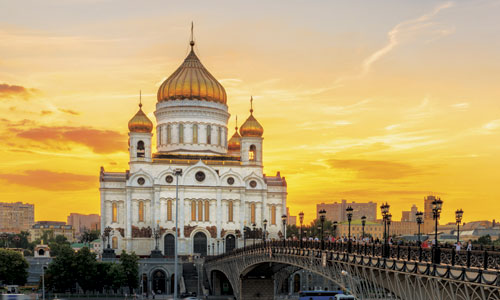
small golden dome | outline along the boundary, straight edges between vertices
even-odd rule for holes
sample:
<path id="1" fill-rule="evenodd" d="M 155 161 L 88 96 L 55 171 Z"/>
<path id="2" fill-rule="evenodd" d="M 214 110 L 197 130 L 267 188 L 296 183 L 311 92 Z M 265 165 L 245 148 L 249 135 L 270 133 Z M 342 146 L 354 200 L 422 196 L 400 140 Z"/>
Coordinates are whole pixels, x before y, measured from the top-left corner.
<path id="1" fill-rule="evenodd" d="M 128 127 L 131 133 L 132 132 L 147 133 L 151 133 L 153 128 L 153 124 L 151 121 L 142 110 L 142 103 L 140 103 L 139 106 L 139 110 L 134 116 L 128 123 Z"/>
<path id="2" fill-rule="evenodd" d="M 242 137 L 262 137 L 264 130 L 260 123 L 257 121 L 253 115 L 253 99 L 251 96 L 251 104 L 250 115 L 240 128 L 240 133 Z"/>
<path id="3" fill-rule="evenodd" d="M 241 148 L 240 145 L 240 136 L 238 133 L 237 126 L 235 132 L 228 142 L 228 151 L 237 151 L 239 152 Z"/>
<path id="4" fill-rule="evenodd" d="M 203 100 L 225 104 L 227 101 L 226 93 L 224 88 L 209 72 L 202 64 L 193 49 L 194 41 L 190 41 L 191 51 L 178 69 L 163 82 L 159 88 L 157 95 L 158 102 L 164 101 L 189 99 L 194 100 Z"/>

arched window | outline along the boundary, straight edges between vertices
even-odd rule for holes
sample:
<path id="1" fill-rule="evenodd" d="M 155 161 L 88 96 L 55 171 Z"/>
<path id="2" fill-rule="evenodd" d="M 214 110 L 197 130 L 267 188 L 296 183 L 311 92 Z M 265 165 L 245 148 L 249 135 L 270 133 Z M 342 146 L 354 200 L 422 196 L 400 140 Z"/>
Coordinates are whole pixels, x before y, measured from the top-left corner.
<path id="1" fill-rule="evenodd" d="M 142 201 L 139 202 L 138 212 L 138 216 L 139 222 L 144 222 L 144 202 Z"/>
<path id="2" fill-rule="evenodd" d="M 118 239 L 115 235 L 115 237 L 112 237 L 112 248 L 114 249 L 118 249 Z"/>
<path id="3" fill-rule="evenodd" d="M 233 201 L 229 201 L 228 206 L 228 222 L 233 222 Z"/>
<path id="4" fill-rule="evenodd" d="M 196 202 L 193 200 L 191 203 L 191 219 L 192 221 L 196 221 Z"/>
<path id="5" fill-rule="evenodd" d="M 203 203 L 202 201 L 198 201 L 198 221 L 203 221 Z"/>
<path id="6" fill-rule="evenodd" d="M 161 145 L 162 145 L 162 127 L 160 126 L 157 127 L 157 132 L 158 144 Z"/>
<path id="7" fill-rule="evenodd" d="M 172 200 L 168 200 L 167 203 L 167 221 L 172 221 Z"/>
<path id="8" fill-rule="evenodd" d="M 276 206 L 273 205 L 271 208 L 271 225 L 276 225 Z"/>
<path id="9" fill-rule="evenodd" d="M 206 133 L 207 139 L 207 144 L 211 144 L 211 126 L 209 125 L 207 125 L 207 129 L 206 127 L 207 131 Z"/>
<path id="10" fill-rule="evenodd" d="M 255 145 L 251 145 L 249 151 L 249 160 L 251 161 L 255 161 L 256 159 L 256 147 Z"/>
<path id="11" fill-rule="evenodd" d="M 182 124 L 177 125 L 179 126 L 178 128 L 179 142 L 180 144 L 184 143 L 184 125 Z"/>
<path id="12" fill-rule="evenodd" d="M 205 221 L 209 221 L 210 217 L 209 218 L 210 214 L 210 208 L 209 210 L 210 205 L 209 201 L 205 201 Z"/>
<path id="13" fill-rule="evenodd" d="M 250 207 L 251 215 L 251 223 L 254 224 L 256 223 L 256 208 L 255 203 L 251 203 Z"/>
<path id="14" fill-rule="evenodd" d="M 112 206 L 112 222 L 116 223 L 117 221 L 117 203 L 113 203 Z"/>
<path id="15" fill-rule="evenodd" d="M 171 142 L 171 126 L 169 123 L 167 126 L 167 144 L 170 144 Z"/>
<path id="16" fill-rule="evenodd" d="M 197 124 L 193 124 L 193 144 L 197 144 L 198 142 L 198 126 Z"/>
<path id="17" fill-rule="evenodd" d="M 137 157 L 144 157 L 145 155 L 145 150 L 144 143 L 141 139 L 141 141 L 138 141 L 137 146 Z"/>
<path id="18" fill-rule="evenodd" d="M 220 146 L 222 143 L 222 134 L 221 127 L 217 127 L 218 135 L 218 145 Z"/>

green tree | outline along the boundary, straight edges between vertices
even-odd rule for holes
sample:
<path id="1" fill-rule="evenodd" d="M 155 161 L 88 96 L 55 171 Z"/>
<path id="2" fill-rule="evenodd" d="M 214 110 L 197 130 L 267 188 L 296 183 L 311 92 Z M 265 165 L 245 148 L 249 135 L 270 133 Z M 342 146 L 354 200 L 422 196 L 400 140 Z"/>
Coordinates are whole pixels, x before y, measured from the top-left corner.
<path id="1" fill-rule="evenodd" d="M 90 231 L 86 229 L 83 233 L 80 238 L 80 242 L 83 243 L 87 243 L 87 244 L 99 238 L 100 236 L 100 231 L 96 230 L 94 230 Z"/>
<path id="2" fill-rule="evenodd" d="M 18 252 L 10 250 L 4 249 L 0 249 L 0 277 L 4 284 L 12 284 L 23 285 L 26 283 L 28 275 L 28 263 L 24 257 Z"/>
<path id="3" fill-rule="evenodd" d="M 76 280 L 84 292 L 84 293 L 88 291 L 96 289 L 97 269 L 97 263 L 95 254 L 90 252 L 89 247 L 84 247 L 75 254 L 75 274 Z"/>
<path id="4" fill-rule="evenodd" d="M 69 245 L 62 244 L 60 247 L 58 255 L 54 259 L 49 265 L 46 274 L 46 283 L 49 288 L 57 292 L 64 292 L 74 287 L 76 282 L 75 269 L 76 269 L 75 262 L 75 254 Z"/>
<path id="5" fill-rule="evenodd" d="M 484 236 L 479 237 L 477 241 L 479 244 L 486 245 L 490 245 L 492 244 L 492 240 L 490 235 L 489 234 Z"/>
<path id="6" fill-rule="evenodd" d="M 138 263 L 139 259 L 137 255 L 133 252 L 131 254 L 127 254 L 124 250 L 121 254 L 119 260 L 124 272 L 126 280 L 126 284 L 129 288 L 130 295 L 134 291 L 132 290 L 138 287 L 139 281 L 138 279 L 139 275 L 139 268 Z"/>
<path id="7" fill-rule="evenodd" d="M 125 271 L 122 265 L 114 263 L 110 265 L 107 277 L 111 288 L 116 292 L 117 292 L 117 290 L 123 286 L 127 285 L 127 277 L 125 273 Z"/>
<path id="8" fill-rule="evenodd" d="M 286 234 L 287 234 L 287 238 L 294 236 L 298 238 L 299 236 L 299 228 L 295 225 L 287 225 L 287 229 Z"/>

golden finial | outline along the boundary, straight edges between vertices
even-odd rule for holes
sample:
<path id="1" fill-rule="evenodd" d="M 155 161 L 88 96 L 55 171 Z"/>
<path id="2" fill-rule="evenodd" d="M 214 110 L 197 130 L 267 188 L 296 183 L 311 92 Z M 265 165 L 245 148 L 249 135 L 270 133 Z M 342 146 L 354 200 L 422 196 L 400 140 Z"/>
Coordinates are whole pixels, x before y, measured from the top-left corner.
<path id="1" fill-rule="evenodd" d="M 251 96 L 250 102 L 251 106 L 250 113 L 253 114 L 253 96 Z"/>
<path id="2" fill-rule="evenodd" d="M 190 45 L 192 50 L 194 46 L 195 45 L 194 38 L 194 32 L 193 34 L 194 28 L 194 24 L 192 21 L 191 32 L 191 36 Z"/>
<path id="3" fill-rule="evenodd" d="M 142 90 L 140 90 L 140 101 L 139 106 L 141 110 L 142 108 Z"/>
<path id="4" fill-rule="evenodd" d="M 237 123 L 238 119 L 236 114 L 236 123 L 235 130 L 238 131 L 238 127 Z"/>

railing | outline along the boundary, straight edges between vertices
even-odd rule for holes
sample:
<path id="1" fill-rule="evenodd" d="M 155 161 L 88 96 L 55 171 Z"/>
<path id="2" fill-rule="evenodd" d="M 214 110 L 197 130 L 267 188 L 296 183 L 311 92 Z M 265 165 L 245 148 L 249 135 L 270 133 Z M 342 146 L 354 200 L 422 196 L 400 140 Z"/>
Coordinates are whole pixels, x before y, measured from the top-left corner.
<path id="1" fill-rule="evenodd" d="M 417 246 L 391 245 L 357 242 L 333 242 L 325 241 L 323 250 L 319 241 L 269 241 L 264 244 L 262 242 L 257 244 L 235 249 L 230 252 L 206 258 L 206 262 L 212 261 L 250 251 L 258 249 L 272 249 L 271 251 L 286 254 L 303 256 L 311 250 L 320 250 L 313 253 L 319 253 L 323 251 L 330 253 L 334 252 L 339 253 L 346 253 L 359 256 L 381 258 L 381 257 L 394 260 L 433 263 L 433 248 L 424 248 Z M 486 270 L 500 270 L 500 251 L 490 248 L 491 250 L 462 250 L 456 251 L 455 248 L 447 247 L 440 247 L 440 265 L 445 265 L 472 268 L 478 268 Z"/>

